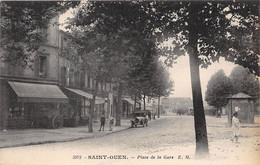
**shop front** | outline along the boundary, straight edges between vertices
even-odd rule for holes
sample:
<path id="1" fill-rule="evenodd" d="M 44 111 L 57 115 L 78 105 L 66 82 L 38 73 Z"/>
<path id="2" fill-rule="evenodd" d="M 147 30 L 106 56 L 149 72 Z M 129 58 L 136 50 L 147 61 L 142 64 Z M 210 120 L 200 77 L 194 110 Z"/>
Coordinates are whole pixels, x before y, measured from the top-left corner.
<path id="1" fill-rule="evenodd" d="M 88 123 L 90 107 L 90 102 L 93 97 L 93 95 L 89 93 L 82 91 L 83 90 L 68 88 L 66 87 L 64 91 L 64 93 L 68 96 L 70 105 L 72 106 L 76 114 L 79 118 L 79 124 L 81 125 L 85 125 Z M 94 118 L 96 121 L 105 109 L 104 106 L 106 105 L 104 99 L 100 97 L 96 97 L 94 111 Z"/>
<path id="2" fill-rule="evenodd" d="M 68 99 L 59 88 L 58 85 L 29 83 L 8 81 L 9 86 L 10 84 L 9 93 L 9 101 L 8 128 L 37 128 L 41 127 L 46 128 L 60 128 L 63 124 L 62 114 L 60 112 L 60 107 L 64 104 L 68 104 Z"/>
<path id="3" fill-rule="evenodd" d="M 122 117 L 128 117 L 133 113 L 133 109 L 134 101 L 130 98 L 123 98 L 122 101 L 123 99 L 122 105 L 122 109 L 123 109 L 122 113 Z"/>

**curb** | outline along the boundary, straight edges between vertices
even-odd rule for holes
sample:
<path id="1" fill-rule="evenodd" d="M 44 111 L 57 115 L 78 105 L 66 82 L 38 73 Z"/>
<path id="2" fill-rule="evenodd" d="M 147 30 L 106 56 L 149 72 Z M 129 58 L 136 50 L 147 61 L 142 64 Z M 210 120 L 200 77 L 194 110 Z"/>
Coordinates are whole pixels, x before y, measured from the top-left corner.
<path id="1" fill-rule="evenodd" d="M 78 138 L 74 138 L 62 140 L 54 140 L 42 141 L 38 142 L 26 143 L 13 145 L 1 146 L 0 145 L 0 149 L 5 148 L 12 148 L 16 147 L 29 146 L 33 145 L 48 144 L 54 143 L 67 142 L 71 142 L 84 139 L 89 139 L 94 138 L 103 137 L 107 135 L 109 135 L 120 132 L 130 129 L 130 127 L 125 127 L 127 128 L 124 128 L 120 130 L 110 132 L 102 134 L 95 135 L 95 134 L 91 136 L 80 137 Z"/>
<path id="2" fill-rule="evenodd" d="M 207 124 L 208 127 L 217 127 L 222 128 L 220 127 L 225 128 L 231 128 L 231 126 L 214 126 Z M 242 128 L 260 128 L 260 126 L 239 126 Z"/>
<path id="3" fill-rule="evenodd" d="M 107 135 L 110 135 L 115 133 L 124 131 L 130 129 L 131 129 L 130 125 L 129 127 L 126 127 L 119 130 L 111 131 L 113 132 L 108 132 L 103 134 L 99 134 L 95 135 L 96 134 L 89 136 L 74 138 L 73 138 L 62 140 L 50 140 L 44 141 L 34 142 L 19 144 L 12 145 L 0 146 L 0 149 L 5 148 L 10 148 L 26 146 L 36 145 L 45 144 L 57 143 L 66 142 L 71 142 L 84 139 L 89 139 L 94 138 L 103 137 Z M 151 120 L 150 122 L 157 121 L 155 120 Z M 166 119 L 164 118 L 157 118 L 160 119 Z M 116 125 L 115 127 L 117 127 Z"/>
<path id="4" fill-rule="evenodd" d="M 260 128 L 260 126 L 241 126 L 241 128 Z"/>
<path id="5" fill-rule="evenodd" d="M 205 124 L 209 127 L 217 127 L 222 128 L 220 127 L 225 128 L 231 127 L 229 126 L 218 126 L 214 125 L 214 126 L 207 124 Z"/>

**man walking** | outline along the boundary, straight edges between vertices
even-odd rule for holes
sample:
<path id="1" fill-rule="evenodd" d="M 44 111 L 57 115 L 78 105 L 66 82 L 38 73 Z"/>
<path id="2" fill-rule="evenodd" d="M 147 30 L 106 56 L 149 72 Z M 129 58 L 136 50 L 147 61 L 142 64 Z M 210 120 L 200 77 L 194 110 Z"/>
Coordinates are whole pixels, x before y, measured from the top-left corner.
<path id="1" fill-rule="evenodd" d="M 101 123 L 99 131 L 101 131 L 102 126 L 103 127 L 102 131 L 104 131 L 105 121 L 105 116 L 103 114 L 100 120 Z"/>

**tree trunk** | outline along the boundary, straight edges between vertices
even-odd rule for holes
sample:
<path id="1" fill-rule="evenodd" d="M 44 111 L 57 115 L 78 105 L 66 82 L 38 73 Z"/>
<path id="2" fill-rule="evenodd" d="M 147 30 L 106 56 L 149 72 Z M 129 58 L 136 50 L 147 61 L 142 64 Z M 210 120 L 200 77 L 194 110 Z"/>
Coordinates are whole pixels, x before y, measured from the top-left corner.
<path id="1" fill-rule="evenodd" d="M 98 87 L 99 78 L 100 74 L 101 67 L 100 65 L 98 72 L 98 74 L 96 78 L 96 81 L 93 93 L 92 94 L 93 96 L 90 103 L 90 115 L 88 123 L 88 132 L 93 132 L 93 127 L 92 127 L 94 115 L 95 101 L 97 93 Z"/>
<path id="2" fill-rule="evenodd" d="M 120 81 L 118 91 L 118 102 L 116 112 L 116 121 L 115 125 L 117 126 L 121 126 L 121 119 L 122 105 L 122 93 L 123 87 L 122 87 L 123 85 Z"/>
<path id="3" fill-rule="evenodd" d="M 158 101 L 158 118 L 160 118 L 160 96 L 159 94 Z"/>
<path id="4" fill-rule="evenodd" d="M 89 128 L 88 132 L 93 132 L 93 128 L 92 126 L 94 115 L 95 101 L 97 93 L 98 87 L 98 82 L 96 79 L 95 88 L 92 94 L 93 96 L 91 100 L 90 109 L 90 116 L 88 126 L 88 130 Z"/>
<path id="5" fill-rule="evenodd" d="M 193 98 L 194 116 L 195 131 L 196 137 L 196 150 L 195 157 L 198 158 L 208 158 L 209 156 L 208 142 L 207 135 L 206 122 L 203 104 L 201 89 L 200 77 L 199 68 L 199 60 L 197 54 L 197 44 L 193 44 L 189 43 L 189 48 L 188 53 L 189 51 L 190 71 L 191 76 L 192 94 Z"/>

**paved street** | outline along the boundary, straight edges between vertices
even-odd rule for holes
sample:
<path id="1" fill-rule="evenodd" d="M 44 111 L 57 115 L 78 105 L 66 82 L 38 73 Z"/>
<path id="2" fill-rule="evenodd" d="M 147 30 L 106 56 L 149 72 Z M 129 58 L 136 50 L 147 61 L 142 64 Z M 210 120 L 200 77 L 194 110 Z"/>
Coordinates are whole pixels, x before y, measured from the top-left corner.
<path id="1" fill-rule="evenodd" d="M 132 163 L 142 164 L 147 161 L 151 164 L 163 163 L 168 164 L 175 162 L 179 164 L 194 164 L 199 163 L 194 160 L 195 144 L 195 137 L 193 121 L 193 116 L 174 116 L 164 117 L 149 123 L 148 127 L 142 127 L 127 129 L 123 131 L 110 134 L 106 136 L 80 140 L 71 142 L 56 143 L 12 148 L 0 149 L 0 164 L 6 165 L 35 164 L 106 164 L 109 162 L 113 164 Z M 260 127 L 248 128 L 241 128 L 241 135 L 240 144 L 235 144 L 230 141 L 231 131 L 229 127 L 224 124 L 220 125 L 219 121 L 224 120 L 212 117 L 207 117 L 208 128 L 208 135 L 210 152 L 211 156 L 210 160 L 214 160 L 212 163 L 225 160 L 239 161 L 241 163 L 245 160 L 244 164 L 248 163 L 253 164 L 253 160 L 260 164 L 259 158 L 255 156 L 259 155 L 260 147 Z M 155 159 L 151 158 L 155 155 Z M 250 158 L 250 162 L 246 161 Z"/>

